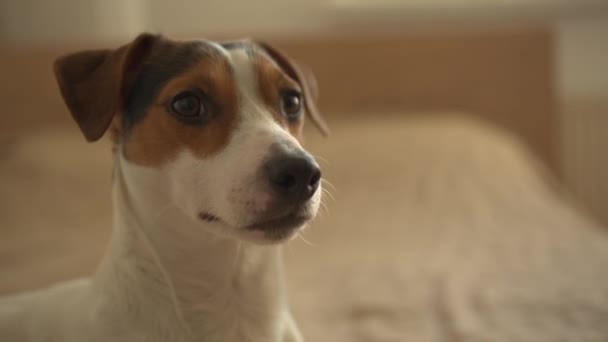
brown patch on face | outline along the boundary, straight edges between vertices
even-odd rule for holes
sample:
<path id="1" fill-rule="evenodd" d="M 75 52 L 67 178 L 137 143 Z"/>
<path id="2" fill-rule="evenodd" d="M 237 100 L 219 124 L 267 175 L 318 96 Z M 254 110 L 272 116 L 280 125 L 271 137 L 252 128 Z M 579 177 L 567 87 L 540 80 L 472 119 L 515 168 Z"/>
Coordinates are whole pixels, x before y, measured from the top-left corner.
<path id="1" fill-rule="evenodd" d="M 273 115 L 276 121 L 288 130 L 292 136 L 301 141 L 304 121 L 303 113 L 297 121 L 289 121 L 282 112 L 281 105 L 281 91 L 291 89 L 301 91 L 300 85 L 281 70 L 270 58 L 263 54 L 257 53 L 253 63 L 256 72 L 259 92 L 262 99 Z"/>
<path id="2" fill-rule="evenodd" d="M 176 157 L 180 150 L 187 149 L 200 158 L 205 158 L 221 150 L 228 142 L 237 117 L 238 103 L 237 88 L 235 84 L 227 61 L 218 55 L 214 55 L 204 59 L 196 65 L 181 75 L 170 81 L 162 88 L 154 103 L 150 106 L 142 120 L 134 125 L 123 143 L 125 158 L 137 164 L 148 166 L 160 166 L 165 162 Z M 191 124 L 180 121 L 170 109 L 173 98 L 184 91 L 199 91 L 209 100 L 210 104 L 207 108 L 211 111 L 212 117 L 201 124 Z"/>

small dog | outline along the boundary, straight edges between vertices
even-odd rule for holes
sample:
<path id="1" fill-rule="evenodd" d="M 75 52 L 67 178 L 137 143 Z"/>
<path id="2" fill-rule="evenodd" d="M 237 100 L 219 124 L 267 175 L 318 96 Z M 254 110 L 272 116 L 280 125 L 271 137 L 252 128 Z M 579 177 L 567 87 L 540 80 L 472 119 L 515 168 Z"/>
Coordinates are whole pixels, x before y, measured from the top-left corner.
<path id="1" fill-rule="evenodd" d="M 132 42 L 115 50 L 84 51 L 59 58 L 54 65 L 55 74 L 65 103 L 88 141 L 98 141 L 109 129 L 114 146 L 113 190 L 114 230 L 106 255 L 92 278 L 74 281 L 31 293 L 9 297 L 0 301 L 0 339 L 4 342 L 39 341 L 83 342 L 110 341 L 222 341 L 299 341 L 303 340 L 288 309 L 283 280 L 280 242 L 290 239 L 316 215 L 321 199 L 321 172 L 313 157 L 300 144 L 305 112 L 324 134 L 328 129 L 316 106 L 316 82 L 281 52 L 266 44 L 249 41 L 218 43 L 207 41 L 175 41 L 159 35 L 142 34 Z"/>

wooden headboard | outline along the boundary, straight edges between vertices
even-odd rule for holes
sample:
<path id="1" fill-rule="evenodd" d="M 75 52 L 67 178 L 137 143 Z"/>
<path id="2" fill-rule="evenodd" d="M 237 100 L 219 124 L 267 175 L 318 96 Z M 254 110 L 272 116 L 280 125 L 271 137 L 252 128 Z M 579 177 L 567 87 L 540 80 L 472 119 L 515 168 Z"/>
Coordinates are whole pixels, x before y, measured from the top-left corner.
<path id="1" fill-rule="evenodd" d="M 267 39 L 313 70 L 317 77 L 321 93 L 320 106 L 328 115 L 362 115 L 376 111 L 459 110 L 469 112 L 518 134 L 527 142 L 538 155 L 554 169 L 558 170 L 558 126 L 553 89 L 552 34 L 547 30 L 506 31 L 461 31 L 455 32 L 416 32 L 408 33 L 307 36 L 287 39 Z M 0 66 L 5 82 L 0 83 L 0 94 L 4 109 L 0 122 L 3 127 L 25 128 L 35 123 L 41 123 L 68 118 L 58 93 L 51 71 L 51 63 L 57 55 L 83 47 L 56 48 L 0 52 Z M 88 49 L 101 44 L 91 43 Z"/>
<path id="2" fill-rule="evenodd" d="M 512 32 L 419 32 L 413 33 L 358 36 L 334 36 L 295 40 L 272 40 L 292 56 L 313 69 L 319 83 L 321 108 L 332 114 L 365 115 L 377 110 L 397 111 L 458 110 L 470 113 L 513 132 L 522 137 L 545 162 L 558 172 L 558 119 L 556 113 L 556 101 L 554 93 L 552 39 L 551 32 L 542 30 Z"/>

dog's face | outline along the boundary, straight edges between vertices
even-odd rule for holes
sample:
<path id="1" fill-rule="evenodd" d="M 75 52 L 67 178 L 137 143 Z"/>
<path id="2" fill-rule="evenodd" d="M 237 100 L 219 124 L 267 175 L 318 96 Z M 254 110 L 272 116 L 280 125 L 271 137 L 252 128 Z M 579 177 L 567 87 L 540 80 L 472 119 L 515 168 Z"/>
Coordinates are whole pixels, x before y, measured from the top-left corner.
<path id="1" fill-rule="evenodd" d="M 215 43 L 203 41 L 176 42 L 159 36 L 143 34 L 132 43 L 117 50 L 89 51 L 63 57 L 56 62 L 55 71 L 66 103 L 89 141 L 99 139 L 110 126 L 113 131 L 118 157 L 130 173 L 130 180 L 144 187 L 158 187 L 158 191 L 145 193 L 165 197 L 155 201 L 176 207 L 194 222 L 199 222 L 201 229 L 208 229 L 219 235 L 259 242 L 276 242 L 289 238 L 302 226 L 316 215 L 321 199 L 321 173 L 313 157 L 299 144 L 306 113 L 325 132 L 326 127 L 315 106 L 313 84 L 299 68 L 278 51 L 266 45 L 249 42 Z"/>

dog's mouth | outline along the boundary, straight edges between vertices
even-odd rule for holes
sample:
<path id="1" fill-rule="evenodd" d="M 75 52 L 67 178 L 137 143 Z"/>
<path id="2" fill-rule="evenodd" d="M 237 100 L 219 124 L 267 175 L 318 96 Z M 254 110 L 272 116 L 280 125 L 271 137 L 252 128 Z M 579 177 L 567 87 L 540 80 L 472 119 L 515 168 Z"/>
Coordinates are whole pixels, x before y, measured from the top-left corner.
<path id="1" fill-rule="evenodd" d="M 251 231 L 261 231 L 265 233 L 266 236 L 277 237 L 288 235 L 292 231 L 298 228 L 311 219 L 310 215 L 306 215 L 301 213 L 292 213 L 275 218 L 260 221 L 243 227 L 243 229 Z M 207 212 L 203 212 L 199 214 L 199 218 L 205 222 L 216 223 L 223 223 L 224 221 L 217 216 Z"/>

